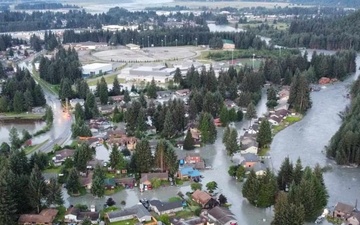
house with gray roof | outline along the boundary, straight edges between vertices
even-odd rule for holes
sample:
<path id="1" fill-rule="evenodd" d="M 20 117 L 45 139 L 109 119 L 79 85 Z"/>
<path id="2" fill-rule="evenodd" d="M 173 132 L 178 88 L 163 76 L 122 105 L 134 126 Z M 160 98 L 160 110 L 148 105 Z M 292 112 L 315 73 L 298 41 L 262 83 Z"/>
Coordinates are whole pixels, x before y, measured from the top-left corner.
<path id="1" fill-rule="evenodd" d="M 183 203 L 181 200 L 173 202 L 163 202 L 159 200 L 152 200 L 148 203 L 150 204 L 150 208 L 159 215 L 168 214 L 172 214 L 183 210 Z"/>
<path id="2" fill-rule="evenodd" d="M 215 222 L 215 224 L 224 225 L 237 225 L 237 221 L 235 218 L 235 216 L 229 209 L 217 206 L 210 210 L 204 213 L 204 216 L 208 218 L 211 221 Z"/>
<path id="3" fill-rule="evenodd" d="M 106 214 L 105 216 L 107 220 L 111 223 L 121 221 L 132 219 L 136 219 L 140 222 L 147 222 L 152 220 L 152 217 L 148 210 L 140 203 L 139 204 L 132 206 L 134 207 L 123 209 L 125 210 L 119 210 L 107 213 Z"/>
<path id="4" fill-rule="evenodd" d="M 255 138 L 247 137 L 242 137 L 240 141 L 240 146 L 241 152 L 242 154 L 251 153 L 257 155 L 258 151 L 258 145 L 259 145 Z"/>
<path id="5" fill-rule="evenodd" d="M 257 176 L 261 176 L 265 175 L 267 168 L 265 164 L 261 162 L 256 162 L 251 168 L 251 170 L 253 170 Z"/>

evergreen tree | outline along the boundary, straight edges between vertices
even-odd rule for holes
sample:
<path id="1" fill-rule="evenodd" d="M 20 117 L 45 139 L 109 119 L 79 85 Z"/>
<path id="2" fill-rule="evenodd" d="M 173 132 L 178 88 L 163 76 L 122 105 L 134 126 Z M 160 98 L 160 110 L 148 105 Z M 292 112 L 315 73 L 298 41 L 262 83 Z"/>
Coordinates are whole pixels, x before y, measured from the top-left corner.
<path id="1" fill-rule="evenodd" d="M 182 82 L 182 76 L 180 68 L 177 67 L 175 71 L 174 78 L 174 82 L 178 84 L 181 84 Z"/>
<path id="2" fill-rule="evenodd" d="M 31 201 L 30 202 L 36 210 L 37 213 L 40 213 L 42 201 L 45 197 L 47 189 L 45 182 L 45 180 L 42 174 L 37 165 L 35 165 L 30 175 L 29 184 L 29 196 Z"/>
<path id="3" fill-rule="evenodd" d="M 47 189 L 46 202 L 48 206 L 53 205 L 62 205 L 64 202 L 62 195 L 61 185 L 59 184 L 55 178 L 50 178 L 49 183 L 47 186 Z"/>
<path id="4" fill-rule="evenodd" d="M 191 133 L 190 130 L 191 129 L 189 129 L 186 134 L 185 141 L 184 139 L 183 149 L 186 150 L 190 150 L 194 149 L 194 147 L 195 143 Z"/>
<path id="5" fill-rule="evenodd" d="M 113 146 L 109 158 L 110 156 L 109 164 L 112 169 L 120 170 L 125 168 L 126 164 L 126 163 L 122 154 L 119 150 L 117 145 L 115 143 Z"/>
<path id="6" fill-rule="evenodd" d="M 147 94 L 148 98 L 152 99 L 156 99 L 157 97 L 157 88 L 154 78 L 153 78 L 151 82 L 148 86 L 147 90 Z"/>
<path id="7" fill-rule="evenodd" d="M 289 97 L 288 102 L 291 108 L 300 113 L 304 113 L 310 108 L 311 108 L 312 103 L 310 97 L 310 90 L 308 82 L 305 76 L 303 75 L 299 75 L 299 72 L 297 72 L 291 84 L 290 89 L 290 93 Z"/>
<path id="8" fill-rule="evenodd" d="M 93 179 L 91 187 L 91 192 L 94 196 L 99 197 L 103 197 L 105 193 L 104 181 L 106 177 L 105 178 L 105 174 L 101 167 L 98 165 L 96 165 L 93 176 Z"/>
<path id="9" fill-rule="evenodd" d="M 298 158 L 295 165 L 293 173 L 293 179 L 296 185 L 299 185 L 302 178 L 303 171 L 303 167 L 301 161 L 301 160 L 302 159 Z"/>
<path id="10" fill-rule="evenodd" d="M 239 149 L 239 147 L 237 141 L 237 130 L 233 128 L 230 129 L 229 139 L 228 137 L 225 143 L 227 153 L 229 156 L 233 156 Z"/>
<path id="11" fill-rule="evenodd" d="M 258 195 L 260 190 L 260 185 L 256 175 L 254 171 L 252 170 L 251 170 L 244 184 L 242 189 L 242 193 L 243 197 L 247 199 L 250 203 L 251 204 L 257 206 Z"/>
<path id="12" fill-rule="evenodd" d="M 250 127 L 251 125 L 252 118 L 253 119 L 257 118 L 257 113 L 255 107 L 253 103 L 251 103 L 247 106 L 246 115 L 245 113 L 245 118 L 248 120 L 250 120 Z"/>
<path id="13" fill-rule="evenodd" d="M 81 225 L 92 225 L 92 222 L 89 217 L 84 217 L 86 218 L 82 221 Z"/>
<path id="14" fill-rule="evenodd" d="M 131 101 L 131 100 L 128 89 L 125 89 L 124 94 L 124 102 L 127 103 Z"/>
<path id="15" fill-rule="evenodd" d="M 230 136 L 230 134 L 231 130 L 229 126 L 228 126 L 224 129 L 222 141 L 223 144 L 227 143 L 227 141 Z"/>
<path id="16" fill-rule="evenodd" d="M 142 140 L 137 143 L 134 155 L 133 156 L 135 160 L 135 163 L 137 172 L 141 173 L 145 173 L 150 171 L 153 165 L 153 157 L 150 149 L 149 142 L 146 140 Z"/>
<path id="17" fill-rule="evenodd" d="M 12 149 L 16 149 L 20 147 L 21 145 L 21 138 L 20 140 L 19 135 L 17 129 L 14 127 L 13 126 L 10 130 L 9 134 L 9 138 L 10 144 Z"/>
<path id="18" fill-rule="evenodd" d="M 261 122 L 259 131 L 257 137 L 257 141 L 259 144 L 259 148 L 265 147 L 271 144 L 272 138 L 272 136 L 270 124 L 268 121 L 269 120 L 265 120 Z"/>
<path id="19" fill-rule="evenodd" d="M 147 102 L 144 94 L 142 92 L 139 97 L 139 102 L 140 102 L 142 107 L 146 109 L 147 107 Z"/>
<path id="20" fill-rule="evenodd" d="M 19 91 L 16 91 L 14 96 L 13 103 L 13 109 L 15 113 L 19 113 L 23 112 L 24 108 L 24 98 L 23 94 Z"/>
<path id="21" fill-rule="evenodd" d="M 215 142 L 217 134 L 217 131 L 212 117 L 211 114 L 205 112 L 200 115 L 200 125 L 199 129 L 201 133 L 202 142 L 205 144 L 211 144 Z"/>
<path id="22" fill-rule="evenodd" d="M 100 83 L 98 83 L 98 93 L 100 101 L 101 104 L 106 105 L 108 102 L 108 95 L 109 97 L 108 88 L 106 81 L 104 77 L 103 77 L 100 79 Z"/>
<path id="23" fill-rule="evenodd" d="M 75 110 L 74 115 L 75 113 L 75 119 L 76 121 L 80 121 L 85 120 L 85 114 L 82 107 L 78 102 L 75 106 Z"/>
<path id="24" fill-rule="evenodd" d="M 165 117 L 164 126 L 162 133 L 163 137 L 168 138 L 170 138 L 174 136 L 175 132 L 174 121 L 173 122 L 172 112 L 169 110 L 168 110 Z"/>
<path id="25" fill-rule="evenodd" d="M 305 214 L 303 205 L 297 205 L 289 202 L 288 199 L 287 194 L 283 192 L 280 192 L 277 197 L 277 198 L 274 210 L 275 212 L 274 220 L 271 223 L 271 225 L 303 225 L 305 221 L 304 218 Z"/>
<path id="26" fill-rule="evenodd" d="M 291 182 L 292 184 L 293 176 L 293 166 L 288 157 L 286 157 L 282 164 L 278 173 L 277 180 L 278 186 L 280 191 L 281 190 L 286 191 L 290 186 Z"/>
<path id="27" fill-rule="evenodd" d="M 11 182 L 10 176 L 11 176 L 15 175 L 10 172 L 9 174 L 8 168 L 1 168 L 0 171 L 0 224 L 14 225 L 17 223 L 15 222 L 16 216 L 16 203 L 13 198 L 14 196 L 13 191 L 9 182 Z"/>
<path id="28" fill-rule="evenodd" d="M 116 96 L 121 94 L 121 87 L 117 77 L 115 76 L 113 83 L 112 91 L 112 95 Z"/>
<path id="29" fill-rule="evenodd" d="M 220 119 L 222 126 L 225 126 L 223 127 L 227 126 L 228 122 L 231 121 L 229 117 L 229 111 L 228 111 L 226 106 L 225 105 L 221 108 L 220 115 Z"/>
<path id="30" fill-rule="evenodd" d="M 66 183 L 66 187 L 69 193 L 71 194 L 75 194 L 79 193 L 81 186 L 79 179 L 78 173 L 75 168 L 74 168 L 70 170 L 68 178 Z"/>
<path id="31" fill-rule="evenodd" d="M 193 120 L 196 119 L 197 113 L 198 115 L 198 110 L 195 102 L 194 99 L 191 99 L 189 104 L 188 115 L 189 120 Z"/>
<path id="32" fill-rule="evenodd" d="M 269 170 L 271 169 L 267 169 L 264 176 L 258 177 L 260 181 L 260 187 L 258 197 L 257 206 L 259 207 L 266 208 L 271 206 L 275 204 L 275 197 L 278 191 L 277 182 L 275 175 Z"/>

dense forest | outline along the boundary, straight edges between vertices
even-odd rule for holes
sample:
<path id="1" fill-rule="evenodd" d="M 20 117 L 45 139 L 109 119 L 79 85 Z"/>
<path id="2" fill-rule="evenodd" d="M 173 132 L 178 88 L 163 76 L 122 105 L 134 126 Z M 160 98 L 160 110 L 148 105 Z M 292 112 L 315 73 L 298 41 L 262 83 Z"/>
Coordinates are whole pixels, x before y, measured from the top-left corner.
<path id="1" fill-rule="evenodd" d="M 293 20 L 288 31 L 277 32 L 272 36 L 274 43 L 285 46 L 292 47 L 304 47 L 318 49 L 338 50 L 339 49 L 353 49 L 357 51 L 360 50 L 360 30 L 358 26 L 360 19 L 360 11 L 357 11 L 345 17 L 322 18 L 317 18 L 309 20 Z"/>
<path id="2" fill-rule="evenodd" d="M 213 13 L 207 12 L 195 17 L 193 13 L 187 14 L 176 13 L 168 16 L 162 15 L 157 15 L 155 11 L 137 11 L 131 12 L 122 8 L 116 7 L 109 9 L 109 12 L 98 14 L 91 14 L 84 11 L 86 10 L 77 10 L 75 9 L 65 13 L 61 12 L 40 12 L 38 11 L 30 13 L 22 12 L 16 12 L 8 11 L 0 12 L 0 32 L 23 31 L 44 30 L 66 28 L 89 28 L 100 29 L 104 25 L 116 24 L 117 25 L 142 24 L 142 25 L 149 24 L 159 26 L 161 27 L 169 18 L 172 18 L 179 22 L 182 21 L 194 21 L 199 24 L 204 24 L 205 21 L 215 17 Z"/>
<path id="3" fill-rule="evenodd" d="M 260 49 L 266 46 L 265 42 L 263 41 L 252 32 L 240 32 L 236 33 L 232 32 L 217 32 L 219 33 L 210 32 L 207 27 L 188 27 L 184 28 L 162 29 L 158 30 L 138 32 L 129 30 L 124 30 L 116 32 L 104 31 L 91 32 L 87 31 L 77 33 L 73 30 L 65 30 L 63 37 L 63 43 L 86 42 L 86 41 L 99 42 L 105 42 L 111 45 L 125 45 L 129 43 L 139 44 L 142 47 L 147 47 L 152 45 L 157 46 L 165 46 L 186 45 L 208 45 L 211 38 L 214 37 L 219 37 L 223 39 L 229 39 L 234 41 L 236 48 L 241 49 L 246 49 L 251 48 Z"/>
<path id="4" fill-rule="evenodd" d="M 72 84 L 78 79 L 82 77 L 81 65 L 80 64 L 76 50 L 70 48 L 66 51 L 64 48 L 60 47 L 54 57 L 50 59 L 43 57 L 41 58 L 40 63 L 39 70 L 40 78 L 43 79 L 51 84 L 60 84 L 66 79 Z"/>
<path id="5" fill-rule="evenodd" d="M 343 118 L 343 123 L 339 129 L 335 134 L 330 141 L 330 144 L 327 149 L 327 156 L 331 158 L 335 159 L 338 164 L 353 164 L 360 165 L 360 133 L 359 129 L 360 125 L 360 79 L 359 77 L 353 85 L 350 93 L 352 99 L 350 108 L 347 109 Z"/>
<path id="6" fill-rule="evenodd" d="M 34 3 L 20 3 L 16 5 L 15 5 L 14 9 L 17 10 L 41 10 L 54 9 L 73 8 L 79 8 L 78 6 L 65 4 L 60 3 L 36 2 Z"/>
<path id="7" fill-rule="evenodd" d="M 17 45 L 26 43 L 25 41 L 18 39 L 14 39 L 9 35 L 3 34 L 5 35 L 0 35 L 0 51 L 4 51 L 8 48 L 14 45 Z"/>
<path id="8" fill-rule="evenodd" d="M 34 80 L 31 76 L 28 70 L 22 70 L 18 67 L 15 75 L 11 78 L 7 79 L 3 85 L 0 100 L 0 112 L 13 112 L 20 113 L 26 111 L 31 111 L 31 107 L 44 106 L 46 103 L 46 101 L 40 85 L 36 84 Z"/>

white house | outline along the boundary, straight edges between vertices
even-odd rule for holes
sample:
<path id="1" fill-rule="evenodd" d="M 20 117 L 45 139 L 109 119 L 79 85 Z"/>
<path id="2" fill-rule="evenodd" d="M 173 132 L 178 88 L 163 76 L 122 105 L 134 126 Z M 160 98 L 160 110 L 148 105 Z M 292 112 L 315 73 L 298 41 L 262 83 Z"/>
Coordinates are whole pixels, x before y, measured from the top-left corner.
<path id="1" fill-rule="evenodd" d="M 107 219 L 108 219 L 110 223 L 132 219 L 136 218 L 140 222 L 144 222 L 151 221 L 152 219 L 152 217 L 148 210 L 140 203 L 130 208 L 127 208 L 123 210 L 119 210 L 111 212 L 110 212 L 105 215 Z"/>
<path id="2" fill-rule="evenodd" d="M 241 153 L 244 154 L 249 153 L 257 155 L 258 151 L 258 143 L 254 138 L 250 137 L 242 137 L 240 141 L 240 145 Z"/>
<path id="3" fill-rule="evenodd" d="M 276 126 L 278 126 L 282 119 L 276 116 L 271 116 L 268 121 L 269 121 L 271 125 Z"/>
<path id="4" fill-rule="evenodd" d="M 77 99 L 71 99 L 69 102 L 71 107 L 74 108 L 75 108 L 76 104 L 78 103 L 82 106 L 84 106 L 85 100 L 84 99 L 80 99 L 76 98 Z"/>

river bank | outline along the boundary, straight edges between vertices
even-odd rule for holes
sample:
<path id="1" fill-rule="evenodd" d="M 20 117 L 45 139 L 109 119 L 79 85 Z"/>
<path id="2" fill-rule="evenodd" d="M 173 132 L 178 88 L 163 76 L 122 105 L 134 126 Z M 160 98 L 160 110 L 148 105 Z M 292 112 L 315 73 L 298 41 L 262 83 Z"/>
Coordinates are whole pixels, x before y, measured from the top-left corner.
<path id="1" fill-rule="evenodd" d="M 0 123 L 20 123 L 18 124 L 25 123 L 29 123 L 43 121 L 44 114 L 42 113 L 22 113 L 18 114 L 10 113 L 1 113 L 0 116 Z"/>

